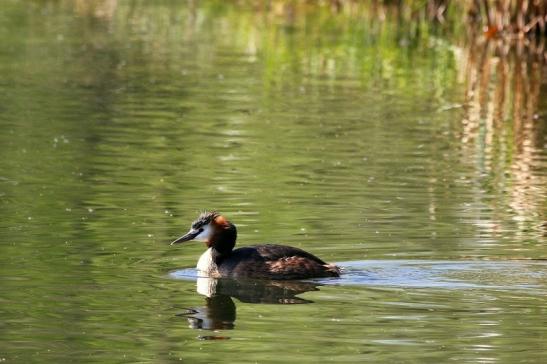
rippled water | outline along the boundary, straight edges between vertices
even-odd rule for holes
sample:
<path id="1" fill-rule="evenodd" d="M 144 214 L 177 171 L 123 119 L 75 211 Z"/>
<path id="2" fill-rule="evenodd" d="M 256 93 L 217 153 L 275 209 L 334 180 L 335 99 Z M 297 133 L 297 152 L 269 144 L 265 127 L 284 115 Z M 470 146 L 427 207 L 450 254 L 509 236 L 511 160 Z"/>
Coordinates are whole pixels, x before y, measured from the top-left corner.
<path id="1" fill-rule="evenodd" d="M 322 10 L 293 16 L 222 2 L 180 4 L 176 2 L 60 1 L 5 1 L 0 15 L 0 224 L 0 360 L 8 362 L 363 362 L 544 362 L 547 336 L 547 256 L 546 239 L 547 153 L 544 66 L 533 60 L 522 62 L 497 54 L 493 46 L 463 46 L 434 32 L 415 37 L 402 33 L 389 18 L 380 24 Z M 239 245 L 272 242 L 298 246 L 345 268 L 343 278 L 301 282 L 245 282 L 197 280 L 192 270 L 204 247 L 196 243 L 173 247 L 167 243 L 183 232 L 202 209 L 218 209 L 238 225 Z"/>

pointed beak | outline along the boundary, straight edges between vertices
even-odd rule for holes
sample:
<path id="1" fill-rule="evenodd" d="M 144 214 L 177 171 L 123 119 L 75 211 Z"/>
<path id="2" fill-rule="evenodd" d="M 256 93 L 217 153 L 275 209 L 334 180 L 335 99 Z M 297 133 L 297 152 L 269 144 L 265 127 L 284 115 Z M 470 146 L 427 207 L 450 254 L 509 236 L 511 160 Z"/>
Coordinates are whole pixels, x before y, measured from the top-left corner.
<path id="1" fill-rule="evenodd" d="M 200 234 L 201 231 L 192 229 L 189 232 L 175 240 L 170 243 L 170 245 L 172 245 L 188 241 L 193 240 L 196 236 Z"/>

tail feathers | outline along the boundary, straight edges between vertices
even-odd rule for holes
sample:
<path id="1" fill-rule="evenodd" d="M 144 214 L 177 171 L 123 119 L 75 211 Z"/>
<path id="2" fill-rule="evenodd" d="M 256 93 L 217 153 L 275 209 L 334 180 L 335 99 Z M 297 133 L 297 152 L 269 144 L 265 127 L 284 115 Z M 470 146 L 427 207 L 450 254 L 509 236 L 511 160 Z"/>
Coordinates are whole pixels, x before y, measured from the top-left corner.
<path id="1" fill-rule="evenodd" d="M 324 266 L 328 272 L 332 273 L 332 276 L 339 277 L 342 272 L 342 269 L 334 264 L 325 264 Z"/>

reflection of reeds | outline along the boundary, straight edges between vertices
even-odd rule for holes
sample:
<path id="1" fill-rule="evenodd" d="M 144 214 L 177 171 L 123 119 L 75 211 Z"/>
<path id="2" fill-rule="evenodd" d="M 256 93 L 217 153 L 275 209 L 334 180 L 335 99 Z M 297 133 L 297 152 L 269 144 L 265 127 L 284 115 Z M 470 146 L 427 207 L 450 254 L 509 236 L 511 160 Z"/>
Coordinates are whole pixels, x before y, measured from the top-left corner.
<path id="1" fill-rule="evenodd" d="M 543 0 L 499 0 L 495 1 L 487 0 L 467 0 L 467 10 L 468 18 L 471 23 L 477 23 L 485 27 L 487 36 L 494 36 L 499 33 L 511 34 L 546 35 L 547 9 L 547 3 Z"/>
<path id="2" fill-rule="evenodd" d="M 547 35 L 547 2 L 542 0 L 466 0 L 459 2 L 447 0 L 405 1 L 393 1 L 385 0 L 381 3 L 409 8 L 406 12 L 412 14 L 412 20 L 422 19 L 443 21 L 448 18 L 455 18 L 465 14 L 468 25 L 483 28 L 487 36 L 506 35 Z"/>
<path id="3" fill-rule="evenodd" d="M 544 221 L 543 202 L 537 200 L 537 195 L 545 195 L 547 191 L 537 191 L 547 185 L 546 176 L 541 171 L 541 162 L 540 157 L 543 146 L 541 119 L 537 112 L 540 100 L 540 87 L 543 79 L 544 59 L 534 51 L 518 43 L 514 48 L 501 40 L 479 40 L 466 47 L 466 52 L 462 52 L 460 62 L 462 75 L 466 84 L 466 107 L 462 123 L 461 136 L 463 155 L 466 159 L 475 161 L 479 173 L 496 179 L 494 187 L 509 191 L 510 200 L 508 204 L 516 214 L 515 220 L 520 224 L 530 221 Z"/>
<path id="4" fill-rule="evenodd" d="M 444 37 L 438 30 L 444 30 L 452 43 L 464 44 L 458 52 L 461 78 L 466 84 L 466 105 L 461 131 L 463 155 L 477 161 L 479 172 L 501 179 L 492 185 L 509 190 L 512 200 L 508 204 L 524 219 L 534 213 L 544 220 L 545 211 L 537 197 L 545 195 L 546 177 L 537 171 L 542 167 L 538 157 L 543 147 L 542 140 L 545 130 L 538 115 L 541 83 L 544 78 L 547 0 L 500 0 L 496 1 L 476 0 L 455 1 L 441 0 L 373 0 L 366 2 L 351 0 L 337 0 L 313 2 L 308 0 L 273 0 L 266 2 L 255 0 L 242 0 L 235 3 L 209 2 L 224 9 L 235 26 L 232 31 L 250 56 L 255 57 L 258 48 L 266 55 L 265 76 L 277 81 L 288 63 L 296 68 L 305 63 L 305 71 L 334 77 L 337 71 L 346 72 L 378 74 L 369 63 L 363 62 L 363 43 L 376 47 L 376 53 L 384 65 L 405 58 L 395 51 L 401 45 L 429 44 Z M 116 8 L 117 0 L 77 0 L 76 5 L 79 14 L 109 19 L 115 11 L 132 17 L 131 24 L 146 23 L 169 28 L 165 33 L 173 34 L 178 21 L 162 16 L 154 19 L 149 12 L 133 11 L 145 5 L 140 2 L 132 3 L 131 10 L 126 6 Z M 191 1 L 188 10 L 192 15 L 180 37 L 190 38 L 198 24 L 199 12 L 205 11 Z M 169 48 L 179 38 L 151 37 L 156 47 Z M 468 36 L 463 43 L 457 34 L 469 28 Z M 148 57 L 163 57 L 164 52 L 149 51 Z M 265 87 L 282 83 L 270 82 Z M 201 51 L 208 45 L 200 44 Z M 309 47 L 310 43 L 322 46 Z M 71 7 L 75 3 L 66 1 Z M 508 196 L 505 192 L 497 196 Z M 292 36 L 283 38 L 284 33 Z"/>
<path id="5" fill-rule="evenodd" d="M 368 12 L 380 20 L 385 19 L 388 14 L 396 14 L 397 20 L 416 23 L 426 21 L 433 21 L 443 23 L 448 22 L 452 23 L 465 19 L 467 25 L 483 31 L 488 37 L 499 36 L 528 35 L 526 36 L 547 35 L 547 2 L 543 0 L 475 0 L 454 1 L 446 0 L 374 0 L 369 3 L 356 0 L 332 0 L 324 2 L 273 0 L 266 6 L 261 2 L 256 2 L 255 7 L 278 15 L 282 14 L 290 18 L 294 18 L 296 14 L 302 13 L 311 6 L 321 6 L 329 9 L 336 14 L 341 12 L 354 14 Z"/>

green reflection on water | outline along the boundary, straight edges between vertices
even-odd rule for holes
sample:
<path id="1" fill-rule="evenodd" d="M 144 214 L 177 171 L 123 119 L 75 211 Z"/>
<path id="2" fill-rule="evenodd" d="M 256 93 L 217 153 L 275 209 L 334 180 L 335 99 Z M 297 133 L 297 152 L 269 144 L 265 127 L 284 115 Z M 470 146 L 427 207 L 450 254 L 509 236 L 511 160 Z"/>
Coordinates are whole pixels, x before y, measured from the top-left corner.
<path id="1" fill-rule="evenodd" d="M 184 231 L 200 209 L 213 208 L 222 211 L 238 225 L 241 243 L 280 242 L 305 248 L 330 261 L 398 258 L 457 259 L 473 257 L 493 259 L 546 258 L 545 221 L 546 204 L 545 101 L 541 96 L 542 67 L 532 62 L 523 66 L 509 56 L 497 58 L 493 49 L 454 44 L 430 29 L 410 35 L 390 18 L 384 22 L 363 20 L 347 14 L 334 15 L 322 7 L 291 19 L 287 14 L 213 2 L 202 4 L 167 2 L 30 2 L 5 1 L 0 18 L 0 138 L 1 290 L 0 358 L 15 362 L 44 361 L 222 361 L 393 361 L 496 360 L 513 363 L 516 357 L 534 362 L 545 356 L 545 303 L 532 294 L 512 295 L 510 291 L 327 287 L 301 295 L 315 303 L 307 305 L 269 305 L 237 304 L 236 330 L 219 334 L 232 340 L 205 342 L 177 314 L 185 308 L 204 305 L 192 282 L 173 281 L 165 276 L 169 270 L 193 266 L 203 247 L 196 244 L 173 249 L 165 244 Z"/>

